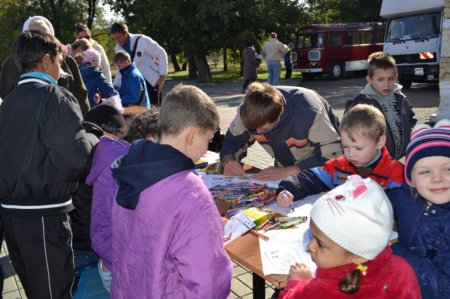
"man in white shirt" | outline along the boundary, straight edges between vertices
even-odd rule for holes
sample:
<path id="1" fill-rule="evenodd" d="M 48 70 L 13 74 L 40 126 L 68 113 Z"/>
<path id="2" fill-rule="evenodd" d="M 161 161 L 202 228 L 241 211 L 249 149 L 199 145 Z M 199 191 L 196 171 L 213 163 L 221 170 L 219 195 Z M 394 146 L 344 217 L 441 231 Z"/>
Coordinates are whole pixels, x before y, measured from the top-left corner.
<path id="1" fill-rule="evenodd" d="M 272 85 L 279 85 L 280 76 L 281 70 L 281 66 L 280 59 L 284 57 L 284 56 L 290 49 L 284 44 L 278 41 L 276 32 L 270 33 L 270 37 L 269 41 L 265 42 L 262 50 L 262 54 L 266 61 L 268 68 L 269 75 L 268 78 L 268 83 Z"/>
<path id="2" fill-rule="evenodd" d="M 127 25 L 123 22 L 117 22 L 112 24 L 110 31 L 111 36 L 116 42 L 115 52 L 117 53 L 122 50 L 123 50 L 129 53 L 132 60 L 145 79 L 147 84 L 147 88 L 150 98 L 151 105 L 161 105 L 161 92 L 168 70 L 168 60 L 166 51 L 155 41 L 146 35 L 129 33 Z M 113 83 L 114 86 L 120 86 L 120 74 L 117 75 Z"/>

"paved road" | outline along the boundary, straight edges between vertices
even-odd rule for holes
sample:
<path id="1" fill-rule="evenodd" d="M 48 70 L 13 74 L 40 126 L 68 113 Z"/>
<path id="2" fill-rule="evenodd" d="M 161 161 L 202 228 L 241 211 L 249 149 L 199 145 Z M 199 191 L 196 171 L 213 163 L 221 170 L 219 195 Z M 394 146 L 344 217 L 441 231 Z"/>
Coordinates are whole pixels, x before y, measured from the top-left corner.
<path id="1" fill-rule="evenodd" d="M 342 117 L 344 105 L 346 100 L 353 97 L 364 87 L 365 79 L 361 77 L 333 81 L 326 79 L 320 79 L 312 81 L 287 80 L 280 83 L 291 86 L 300 86 L 312 89 L 316 91 L 328 101 L 339 116 Z M 241 92 L 242 81 L 228 81 L 221 83 L 212 83 L 200 84 L 193 81 L 184 81 L 183 84 L 192 84 L 197 86 L 207 93 L 213 99 L 220 111 L 222 119 L 221 124 L 222 128 L 226 130 L 232 118 L 229 113 L 234 116 L 237 106 L 241 103 L 243 96 Z M 426 122 L 430 115 L 436 112 L 439 104 L 439 89 L 437 84 L 413 84 L 411 89 L 403 90 L 411 102 L 419 122 Z M 164 92 L 168 91 L 175 85 L 182 82 L 173 80 L 166 83 Z"/>

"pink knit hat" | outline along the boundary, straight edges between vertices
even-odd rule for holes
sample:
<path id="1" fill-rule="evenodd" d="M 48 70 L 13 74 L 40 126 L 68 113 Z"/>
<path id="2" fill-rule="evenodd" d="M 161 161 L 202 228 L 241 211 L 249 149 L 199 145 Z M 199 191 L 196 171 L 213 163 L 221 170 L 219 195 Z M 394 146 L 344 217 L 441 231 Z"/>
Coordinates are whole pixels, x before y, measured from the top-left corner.
<path id="1" fill-rule="evenodd" d="M 87 64 L 91 66 L 99 67 L 101 63 L 101 57 L 99 52 L 93 49 L 87 49 L 87 50 L 83 52 L 83 57 L 82 64 Z"/>

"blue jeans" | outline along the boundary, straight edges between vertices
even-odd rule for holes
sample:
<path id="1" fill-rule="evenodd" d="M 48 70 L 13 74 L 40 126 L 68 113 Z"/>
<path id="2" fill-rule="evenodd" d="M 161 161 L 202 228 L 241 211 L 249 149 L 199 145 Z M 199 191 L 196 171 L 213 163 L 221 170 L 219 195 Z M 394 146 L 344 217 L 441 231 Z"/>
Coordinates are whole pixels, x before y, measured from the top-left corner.
<path id="1" fill-rule="evenodd" d="M 102 280 L 103 285 L 106 290 L 109 294 L 111 291 L 112 274 L 109 269 L 106 268 L 101 260 L 99 260 L 98 265 L 98 271 L 100 276 Z"/>
<path id="2" fill-rule="evenodd" d="M 272 85 L 279 85 L 280 76 L 281 70 L 281 64 L 279 60 L 268 60 L 267 63 L 269 76 L 268 74 L 268 83 Z"/>

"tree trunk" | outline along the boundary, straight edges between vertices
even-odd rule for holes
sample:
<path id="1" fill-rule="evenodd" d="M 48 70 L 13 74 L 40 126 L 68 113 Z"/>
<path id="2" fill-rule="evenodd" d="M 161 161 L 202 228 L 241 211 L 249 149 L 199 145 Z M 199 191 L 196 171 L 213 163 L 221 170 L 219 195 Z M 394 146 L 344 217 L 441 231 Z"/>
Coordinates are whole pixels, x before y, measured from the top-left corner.
<path id="1" fill-rule="evenodd" d="M 93 24 L 96 14 L 96 8 L 97 0 L 88 0 L 88 15 L 87 24 L 88 28 L 92 29 Z"/>
<path id="2" fill-rule="evenodd" d="M 187 67 L 187 62 L 183 62 L 181 69 L 181 71 L 186 71 Z"/>
<path id="3" fill-rule="evenodd" d="M 223 65 L 224 63 L 223 71 L 226 72 L 228 71 L 227 60 L 227 52 L 226 54 L 227 49 L 225 48 L 223 48 Z"/>
<path id="4" fill-rule="evenodd" d="M 202 83 L 210 82 L 211 80 L 211 73 L 206 57 L 206 55 L 197 55 L 195 56 L 195 60 L 198 70 L 198 81 Z"/>
<path id="5" fill-rule="evenodd" d="M 172 63 L 174 68 L 174 72 L 180 72 L 181 70 L 177 60 L 176 54 L 172 54 L 174 53 L 170 54 L 171 60 Z"/>
<path id="6" fill-rule="evenodd" d="M 197 71 L 197 67 L 196 62 L 194 56 L 190 56 L 188 59 L 188 64 L 189 68 L 188 73 L 188 79 L 196 79 L 198 78 Z"/>

